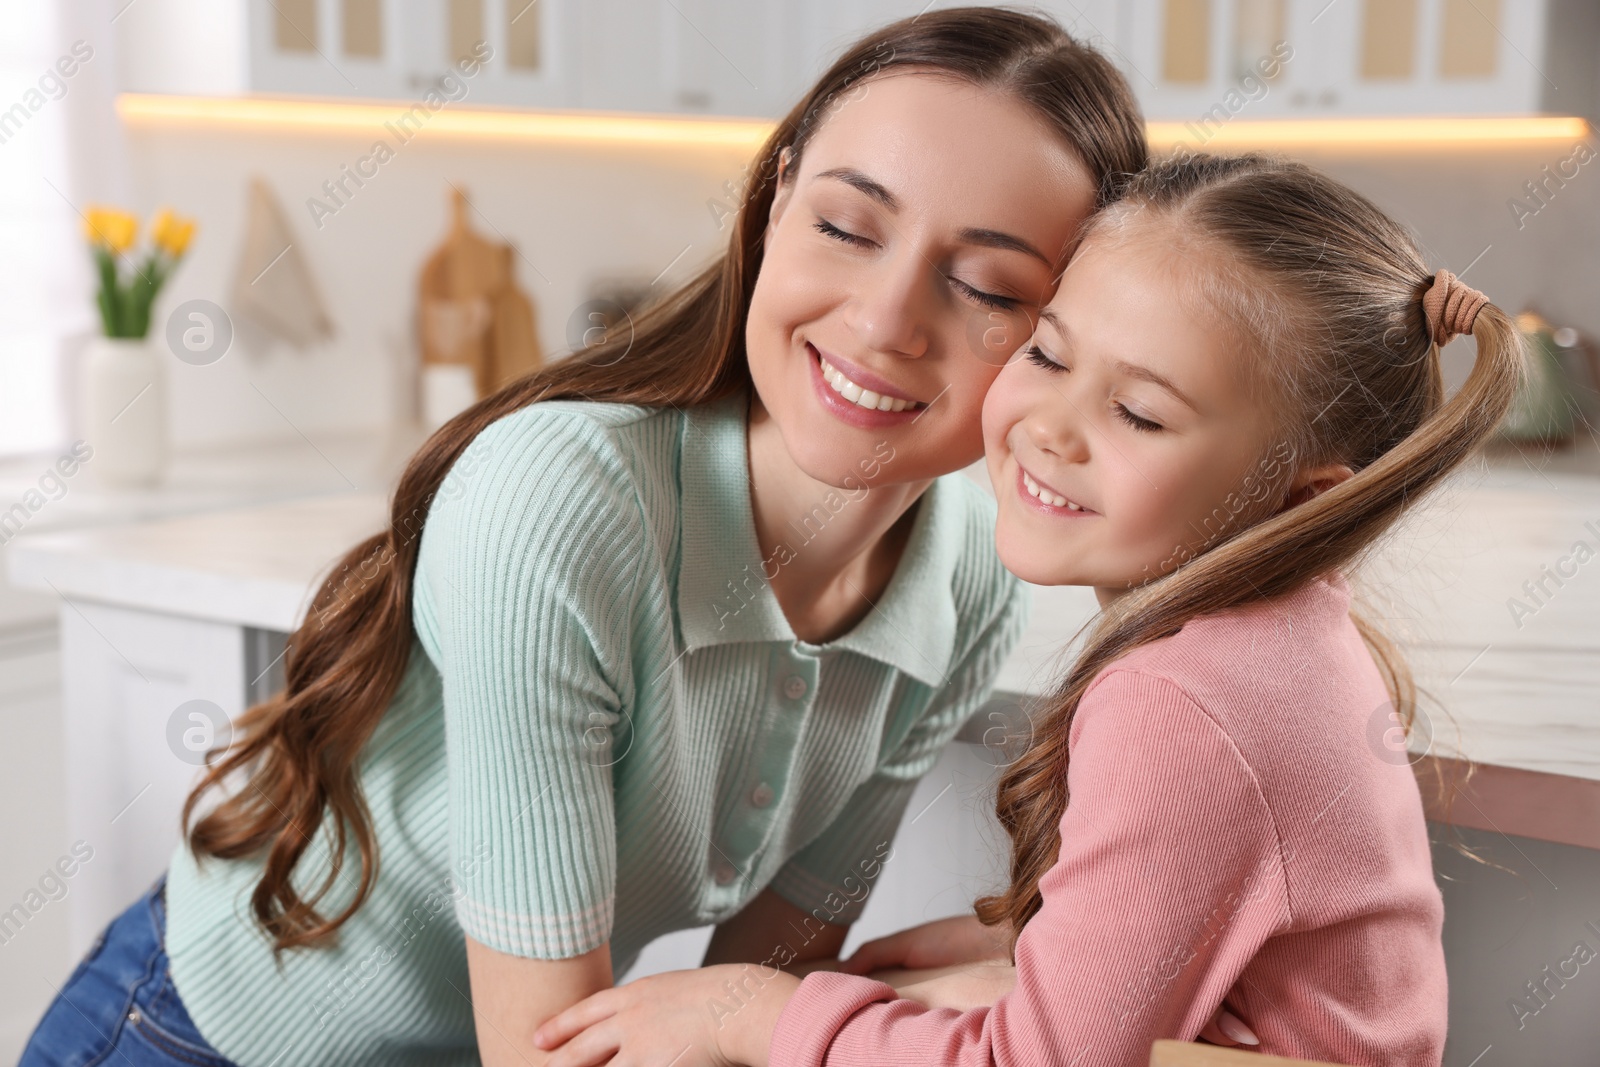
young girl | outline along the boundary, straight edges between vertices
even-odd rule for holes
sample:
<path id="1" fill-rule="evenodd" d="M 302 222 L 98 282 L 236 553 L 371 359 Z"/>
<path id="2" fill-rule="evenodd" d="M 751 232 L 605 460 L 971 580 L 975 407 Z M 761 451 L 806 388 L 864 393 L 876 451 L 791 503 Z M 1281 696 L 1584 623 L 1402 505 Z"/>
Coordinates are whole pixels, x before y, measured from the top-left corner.
<path id="1" fill-rule="evenodd" d="M 1430 275 L 1410 237 L 1366 199 L 1303 166 L 1259 157 L 1168 161 L 1138 178 L 1124 198 L 1095 219 L 1032 339 L 999 377 L 983 408 L 988 468 L 999 498 L 998 546 L 1006 567 L 1031 582 L 1092 585 L 1104 611 L 1024 758 L 1004 775 L 996 809 L 1013 843 L 1010 888 L 978 903 L 978 917 L 1010 937 L 1015 969 L 984 967 L 902 992 L 858 975 L 821 972 L 799 979 L 767 966 L 724 967 L 652 978 L 590 998 L 540 1030 L 559 1067 L 612 1062 L 794 1064 L 1145 1064 L 1155 1038 L 1193 1039 L 1225 997 L 1253 1026 L 1264 1052 L 1343 1064 L 1439 1064 L 1447 1025 L 1441 910 L 1418 789 L 1408 764 L 1390 761 L 1373 737 L 1412 709 L 1410 679 L 1393 646 L 1353 614 L 1345 571 L 1487 436 L 1508 408 L 1522 364 L 1518 337 L 1506 315 L 1445 271 Z M 924 926 L 874 950 L 876 964 L 927 962 L 954 954 L 942 937 L 984 952 L 973 918 Z M 1477 362 L 1459 393 L 1445 401 L 1437 346 L 1468 331 L 1477 340 Z M 970 1002 L 984 983 L 1009 990 L 991 1005 Z"/>
<path id="2" fill-rule="evenodd" d="M 850 48 L 777 128 L 759 155 L 725 255 L 619 336 L 490 396 L 443 427 L 413 459 L 395 491 L 390 528 L 354 548 L 323 586 L 286 656 L 287 692 L 254 709 L 192 805 L 193 828 L 164 881 L 115 921 L 46 1014 L 22 1063 L 379 1064 L 539 1062 L 530 1035 L 542 1020 L 611 983 L 654 937 L 716 923 L 707 962 L 745 959 L 798 922 L 811 924 L 800 958 L 836 956 L 917 781 L 981 702 L 1024 622 L 1026 602 L 993 553 L 991 504 L 956 471 L 981 456 L 981 399 L 1052 288 L 1082 220 L 1147 159 L 1142 121 L 1126 84 L 1109 63 L 1045 19 L 990 9 L 958 9 L 902 20 Z"/>

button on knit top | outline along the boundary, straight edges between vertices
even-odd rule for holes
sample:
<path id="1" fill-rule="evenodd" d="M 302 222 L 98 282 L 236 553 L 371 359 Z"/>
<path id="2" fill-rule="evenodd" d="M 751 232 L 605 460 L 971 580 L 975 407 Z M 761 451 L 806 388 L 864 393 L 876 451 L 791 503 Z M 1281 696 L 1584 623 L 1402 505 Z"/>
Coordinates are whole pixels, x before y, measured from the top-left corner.
<path id="1" fill-rule="evenodd" d="M 329 945 L 286 952 L 280 970 L 248 907 L 260 862 L 197 860 L 181 847 L 170 865 L 168 948 L 176 988 L 206 1041 L 239 1065 L 477 1063 L 463 935 L 510 955 L 569 958 L 609 942 L 617 976 L 657 935 L 729 919 L 766 886 L 825 922 L 849 923 L 859 914 L 917 780 L 982 701 L 1027 615 L 1024 588 L 1002 569 L 992 544 L 993 501 L 961 475 L 939 478 L 920 500 L 902 560 L 872 611 L 846 635 L 821 645 L 797 640 L 765 579 L 789 557 L 758 545 L 749 498 L 744 395 L 685 411 L 572 401 L 533 404 L 485 427 L 450 471 L 426 510 L 413 586 L 414 647 L 400 688 L 363 753 L 360 779 L 375 831 L 379 870 L 371 895 Z M 784 546 L 795 554 L 853 499 L 845 489 L 823 495 Z M 328 826 L 294 872 L 302 893 L 321 883 L 328 869 Z M 354 891 L 351 856 L 321 912 L 335 915 Z M 893 464 L 887 445 L 863 462 Z"/>
<path id="2" fill-rule="evenodd" d="M 1022 931 L 1015 950 L 1017 986 L 990 1009 L 927 1010 L 867 978 L 823 973 L 807 976 L 781 1015 L 769 1049 L 773 1067 L 869 1065 L 1144 1065 L 1156 1038 L 1193 1040 L 1225 997 L 1261 1037 L 1260 1052 L 1343 1064 L 1435 1065 L 1441 1062 L 1446 1032 L 1447 987 L 1441 937 L 1444 906 L 1435 882 L 1419 790 L 1407 761 L 1386 742 L 1394 723 L 1380 674 L 1348 614 L 1351 589 L 1336 572 L 1283 598 L 1192 620 L 1176 634 L 1134 650 L 1102 670 L 1084 696 L 1069 732 L 1069 805 L 1060 825 L 1060 859 L 1040 882 L 1044 906 Z"/>

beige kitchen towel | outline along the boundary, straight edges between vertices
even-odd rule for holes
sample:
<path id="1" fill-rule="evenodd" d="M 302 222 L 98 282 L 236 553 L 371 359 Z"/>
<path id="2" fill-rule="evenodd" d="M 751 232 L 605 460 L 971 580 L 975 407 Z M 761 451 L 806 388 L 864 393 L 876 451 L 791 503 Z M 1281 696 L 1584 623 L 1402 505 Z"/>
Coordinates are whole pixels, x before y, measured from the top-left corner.
<path id="1" fill-rule="evenodd" d="M 263 179 L 253 176 L 248 192 L 246 234 L 234 282 L 231 311 L 273 339 L 301 348 L 333 336 L 333 325 L 307 261 L 276 196 Z"/>

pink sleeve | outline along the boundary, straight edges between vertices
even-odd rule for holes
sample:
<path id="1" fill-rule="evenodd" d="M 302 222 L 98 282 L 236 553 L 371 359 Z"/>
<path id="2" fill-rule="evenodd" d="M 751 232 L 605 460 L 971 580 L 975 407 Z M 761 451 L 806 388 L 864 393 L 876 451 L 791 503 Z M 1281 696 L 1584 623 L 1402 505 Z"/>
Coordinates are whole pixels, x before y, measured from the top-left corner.
<path id="1" fill-rule="evenodd" d="M 891 987 L 863 978 L 820 972 L 807 977 L 779 1018 L 768 1053 L 772 1067 L 1002 1064 L 1143 1065 L 1156 1038 L 1194 1039 L 1264 941 L 1288 923 L 1288 904 L 1276 828 L 1253 774 L 1225 732 L 1176 685 L 1162 678 L 1114 669 L 1096 681 L 1084 698 L 1074 724 L 1068 780 L 1072 798 L 1062 824 L 1059 861 L 1041 881 L 1043 907 L 1023 931 L 1016 948 L 1017 986 L 993 1007 L 969 1011 L 931 1010 L 895 998 Z"/>

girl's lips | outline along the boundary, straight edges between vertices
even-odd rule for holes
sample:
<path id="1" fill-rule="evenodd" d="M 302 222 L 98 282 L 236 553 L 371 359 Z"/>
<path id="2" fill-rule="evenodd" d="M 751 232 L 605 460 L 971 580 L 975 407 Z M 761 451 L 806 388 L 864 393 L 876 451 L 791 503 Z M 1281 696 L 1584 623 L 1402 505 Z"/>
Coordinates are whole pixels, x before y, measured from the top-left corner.
<path id="1" fill-rule="evenodd" d="M 1015 483 L 1017 495 L 1025 505 L 1041 513 L 1058 518 L 1083 518 L 1097 516 L 1098 513 L 1086 508 L 1061 505 L 1059 506 L 1031 493 L 1028 483 L 1030 479 L 1043 492 L 1051 496 L 1070 500 L 1032 477 L 1019 463 Z"/>
<path id="2" fill-rule="evenodd" d="M 895 427 L 915 421 L 926 408 L 922 405 L 897 412 L 868 409 L 848 400 L 833 389 L 823 377 L 820 352 L 807 342 L 806 346 L 813 389 L 824 409 L 843 422 L 858 428 L 879 429 Z M 850 376 L 849 371 L 840 365 L 840 370 Z M 900 396 L 891 391 L 890 396 Z"/>

